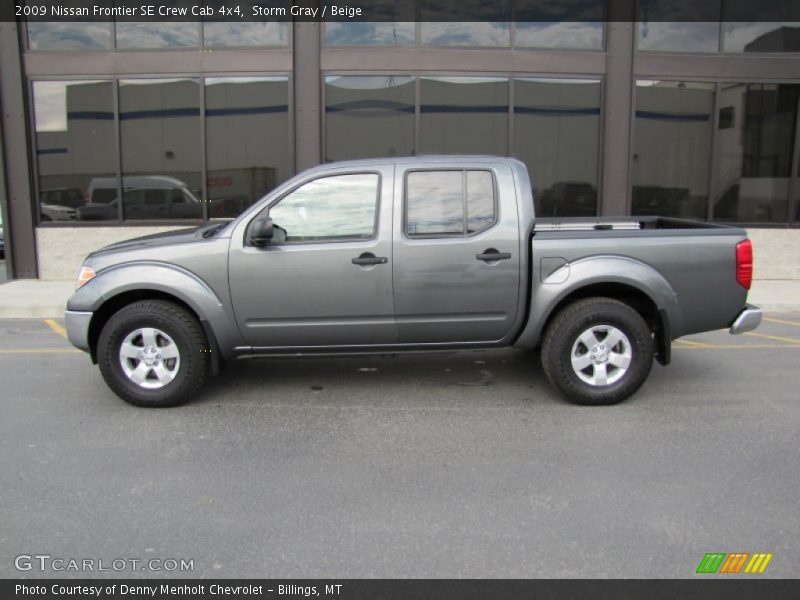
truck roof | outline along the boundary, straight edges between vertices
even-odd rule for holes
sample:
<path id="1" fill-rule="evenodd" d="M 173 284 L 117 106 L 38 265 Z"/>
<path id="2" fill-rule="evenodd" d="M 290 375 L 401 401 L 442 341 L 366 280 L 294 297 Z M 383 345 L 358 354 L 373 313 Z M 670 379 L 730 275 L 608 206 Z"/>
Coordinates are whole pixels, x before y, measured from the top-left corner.
<path id="1" fill-rule="evenodd" d="M 431 155 L 422 155 L 399 157 L 367 158 L 343 161 L 337 161 L 334 163 L 325 163 L 312 168 L 311 170 L 330 168 L 331 166 L 342 167 L 394 164 L 407 164 L 422 163 L 426 164 L 437 163 L 480 162 L 498 162 L 515 163 L 524 167 L 524 165 L 517 159 L 510 157 L 487 155 L 449 155 L 433 154 Z"/>

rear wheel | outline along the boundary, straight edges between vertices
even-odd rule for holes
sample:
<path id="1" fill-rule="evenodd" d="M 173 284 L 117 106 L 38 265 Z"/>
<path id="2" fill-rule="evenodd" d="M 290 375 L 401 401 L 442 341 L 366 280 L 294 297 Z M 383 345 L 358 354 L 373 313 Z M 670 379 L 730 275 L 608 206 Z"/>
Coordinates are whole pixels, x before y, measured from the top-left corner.
<path id="1" fill-rule="evenodd" d="M 209 355 L 207 341 L 200 323 L 186 310 L 172 303 L 158 300 L 146 300 L 130 304 L 114 314 L 104 326 L 98 341 L 98 361 L 101 372 L 108 386 L 124 400 L 136 406 L 149 407 L 177 406 L 193 399 L 204 383 L 208 372 Z"/>
<path id="2" fill-rule="evenodd" d="M 574 302 L 561 311 L 554 319 L 546 332 L 542 348 L 542 363 L 549 381 L 566 398 L 578 404 L 605 405 L 623 401 L 639 389 L 648 376 L 654 356 L 654 342 L 648 325 L 638 313 L 626 304 L 609 298 L 589 298 Z"/>

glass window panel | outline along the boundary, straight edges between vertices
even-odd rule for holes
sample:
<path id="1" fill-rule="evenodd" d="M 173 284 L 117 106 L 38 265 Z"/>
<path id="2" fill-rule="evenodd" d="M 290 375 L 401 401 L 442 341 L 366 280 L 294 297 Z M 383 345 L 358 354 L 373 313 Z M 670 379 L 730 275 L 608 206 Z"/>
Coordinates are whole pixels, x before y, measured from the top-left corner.
<path id="1" fill-rule="evenodd" d="M 639 50 L 648 51 L 683 52 L 712 53 L 717 52 L 719 48 L 719 22 L 651 22 L 643 21 L 638 24 L 638 41 L 637 46 Z"/>
<path id="2" fill-rule="evenodd" d="M 207 168 L 207 188 L 209 203 L 209 218 L 234 217 L 292 175 L 292 150 L 289 138 L 289 85 L 288 76 L 276 77 L 249 77 L 207 78 L 205 83 Z"/>
<path id="3" fill-rule="evenodd" d="M 602 22 L 516 22 L 515 46 L 520 47 L 601 50 L 603 46 L 603 31 L 604 27 Z"/>
<path id="4" fill-rule="evenodd" d="M 244 22 L 240 23 L 220 22 L 205 22 L 203 27 L 204 45 L 208 47 L 240 47 L 263 46 L 288 46 L 288 40 L 289 24 L 281 22 Z"/>
<path id="5" fill-rule="evenodd" d="M 406 179 L 406 231 L 409 236 L 464 234 L 464 216 L 463 171 L 454 170 L 452 171 L 424 171 L 410 172 Z"/>
<path id="6" fill-rule="evenodd" d="M 715 197 L 713 201 L 713 216 L 715 220 L 734 222 L 785 222 L 789 220 L 788 203 L 792 166 L 792 156 L 795 133 L 800 84 L 754 84 L 732 83 L 722 85 L 720 93 L 720 106 L 733 108 L 735 116 L 733 126 L 717 131 L 714 177 Z"/>
<path id="7" fill-rule="evenodd" d="M 492 174 L 488 171 L 467 171 L 467 233 L 477 233 L 490 227 L 495 219 L 495 209 L 494 186 Z"/>
<path id="8" fill-rule="evenodd" d="M 119 94 L 124 213 L 126 220 L 198 219 L 202 217 L 201 186 L 201 143 L 199 93 L 199 82 L 189 79 L 132 79 L 120 81 Z M 172 194 L 176 189 L 188 201 L 176 204 L 172 202 Z M 161 201 L 145 202 L 148 192 L 154 197 L 160 193 Z"/>
<path id="9" fill-rule="evenodd" d="M 724 40 L 723 47 L 725 52 L 737 53 L 774 52 L 800 52 L 800 22 L 779 22 L 775 23 L 765 22 L 730 22 L 724 24 Z"/>
<path id="10" fill-rule="evenodd" d="M 411 22 L 327 22 L 325 26 L 325 43 L 329 46 L 366 45 L 377 45 L 390 46 L 411 45 L 415 44 L 415 23 Z"/>
<path id="11" fill-rule="evenodd" d="M 325 80 L 325 157 L 327 161 L 374 157 L 409 156 L 414 152 L 414 107 L 415 89 L 414 78 L 407 76 L 327 76 Z"/>
<path id="12" fill-rule="evenodd" d="M 598 156 L 600 117 L 600 84 L 599 80 L 541 79 L 519 78 L 515 80 L 514 117 L 514 155 L 526 163 L 531 175 L 537 214 L 546 217 L 571 216 L 593 216 L 597 214 Z"/>
<path id="13" fill-rule="evenodd" d="M 368 239 L 374 236 L 378 196 L 379 177 L 375 174 L 350 174 L 321 178 L 307 183 L 288 195 L 268 211 L 276 229 L 275 240 L 280 242 L 331 241 L 353 239 Z"/>
<path id="14" fill-rule="evenodd" d="M 688 2 L 684 0 L 638 0 L 638 49 L 649 51 L 686 52 L 717 52 L 719 48 L 720 29 L 719 24 L 722 13 L 722 0 L 707 0 L 703 2 Z"/>
<path id="15" fill-rule="evenodd" d="M 706 220 L 708 205 L 708 184 L 712 136 L 712 116 L 714 104 L 714 85 L 710 83 L 641 80 L 636 83 L 636 112 L 632 182 L 632 215 L 657 215 Z"/>
<path id="16" fill-rule="evenodd" d="M 33 83 L 33 98 L 39 195 L 39 212 L 41 221 L 70 221 L 80 219 L 118 219 L 116 205 L 109 206 L 116 198 L 116 149 L 114 115 L 114 90 L 112 81 L 38 81 Z M 111 194 L 93 194 L 93 189 L 104 180 L 113 182 Z M 87 200 L 98 207 L 86 206 Z"/>
<path id="17" fill-rule="evenodd" d="M 421 43 L 430 45 L 487 47 L 510 46 L 510 2 L 506 0 L 496 0 L 489 2 L 482 0 L 462 0 L 458 2 L 441 2 L 437 0 L 422 0 L 420 8 L 421 32 Z M 464 18 L 473 20 L 458 21 Z"/>
<path id="18" fill-rule="evenodd" d="M 508 79 L 499 77 L 422 77 L 421 84 L 420 148 L 425 153 L 462 154 L 483 154 L 504 155 L 508 154 Z"/>
<path id="19" fill-rule="evenodd" d="M 199 47 L 199 27 L 197 22 L 125 22 L 121 21 L 116 23 L 116 32 L 117 48 L 124 49 L 170 48 L 187 47 Z"/>
<path id="20" fill-rule="evenodd" d="M 421 44 L 441 46 L 499 47 L 510 45 L 510 26 L 508 22 L 423 22 L 421 26 Z"/>
<path id="21" fill-rule="evenodd" d="M 112 33 L 111 24 L 106 22 L 37 22 L 29 21 L 27 25 L 29 48 L 33 50 L 96 50 L 110 49 L 112 45 Z"/>

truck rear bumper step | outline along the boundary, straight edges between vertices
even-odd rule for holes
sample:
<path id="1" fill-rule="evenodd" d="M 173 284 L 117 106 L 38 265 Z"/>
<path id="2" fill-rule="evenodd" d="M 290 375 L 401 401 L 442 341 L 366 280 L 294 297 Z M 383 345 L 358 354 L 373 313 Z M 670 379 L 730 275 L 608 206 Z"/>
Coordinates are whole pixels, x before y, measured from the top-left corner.
<path id="1" fill-rule="evenodd" d="M 763 314 L 762 310 L 755 306 L 748 304 L 742 311 L 733 323 L 729 331 L 732 334 L 738 334 L 750 331 L 756 329 L 761 322 Z"/>

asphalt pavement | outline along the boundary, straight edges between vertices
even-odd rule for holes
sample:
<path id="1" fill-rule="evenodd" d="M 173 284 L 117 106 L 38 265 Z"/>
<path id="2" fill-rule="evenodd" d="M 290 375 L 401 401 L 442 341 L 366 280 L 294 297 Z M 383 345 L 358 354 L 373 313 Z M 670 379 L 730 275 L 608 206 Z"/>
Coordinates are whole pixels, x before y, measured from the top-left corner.
<path id="1" fill-rule="evenodd" d="M 735 337 L 719 331 L 676 342 L 670 367 L 656 365 L 640 393 L 619 406 L 594 408 L 569 405 L 545 381 L 538 355 L 511 349 L 456 354 L 375 358 L 262 360 L 235 363 L 192 403 L 176 409 L 139 410 L 114 397 L 86 356 L 68 346 L 58 321 L 0 320 L 0 577 L 114 576 L 265 577 L 692 577 L 707 552 L 766 552 L 774 554 L 764 574 L 735 577 L 800 577 L 800 401 L 800 314 L 771 314 L 758 331 Z M 143 571 L 127 567 L 120 572 L 16 571 L 15 557 L 38 554 L 68 560 L 192 560 L 193 572 Z"/>

